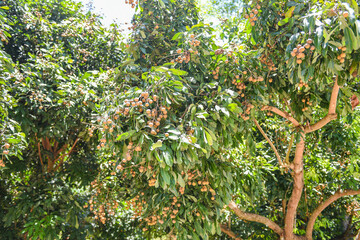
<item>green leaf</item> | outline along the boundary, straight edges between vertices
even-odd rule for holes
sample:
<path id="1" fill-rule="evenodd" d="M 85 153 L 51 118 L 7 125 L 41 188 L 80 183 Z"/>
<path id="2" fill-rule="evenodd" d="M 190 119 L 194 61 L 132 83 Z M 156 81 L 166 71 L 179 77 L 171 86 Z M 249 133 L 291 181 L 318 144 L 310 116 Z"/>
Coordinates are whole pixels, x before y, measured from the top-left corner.
<path id="1" fill-rule="evenodd" d="M 75 217 L 75 228 L 78 229 L 79 227 L 78 217 L 76 215 Z"/>
<path id="2" fill-rule="evenodd" d="M 294 10 L 295 10 L 295 6 L 292 6 L 285 14 L 285 18 L 291 18 Z"/>
<path id="3" fill-rule="evenodd" d="M 179 76 L 187 75 L 188 73 L 185 71 L 177 69 L 169 69 L 169 71 L 171 71 L 174 75 Z"/>
<path id="4" fill-rule="evenodd" d="M 188 198 L 194 202 L 197 202 L 197 200 L 194 196 L 190 195 L 187 195 Z"/>
<path id="5" fill-rule="evenodd" d="M 164 8 L 166 6 L 162 0 L 159 0 L 159 3 L 162 8 Z"/>
<path id="6" fill-rule="evenodd" d="M 175 129 L 171 129 L 166 132 L 171 133 L 177 135 L 181 135 L 181 132 L 179 130 Z"/>
<path id="7" fill-rule="evenodd" d="M 135 134 L 136 132 L 135 130 L 131 130 L 131 131 L 126 132 L 120 135 L 119 134 L 116 140 L 117 141 L 121 141 L 129 138 Z"/>
<path id="8" fill-rule="evenodd" d="M 184 34 L 182 32 L 178 32 L 180 33 L 176 33 L 173 37 L 172 40 L 176 40 L 182 35 Z"/>
<path id="9" fill-rule="evenodd" d="M 282 26 L 288 23 L 289 19 L 287 18 L 284 19 L 278 22 L 278 25 L 281 26 Z"/>
<path id="10" fill-rule="evenodd" d="M 169 166 L 172 166 L 173 164 L 173 160 L 171 154 L 167 151 L 163 151 L 163 155 L 165 163 Z"/>
<path id="11" fill-rule="evenodd" d="M 163 141 L 159 140 L 157 142 L 152 145 L 151 150 L 155 150 L 157 148 L 162 147 L 162 142 Z"/>
<path id="12" fill-rule="evenodd" d="M 178 182 L 181 187 L 185 187 L 185 182 L 181 175 L 182 174 L 178 174 Z"/>
<path id="13" fill-rule="evenodd" d="M 170 176 L 168 172 L 163 168 L 161 168 L 160 171 L 161 176 L 165 182 L 166 183 L 169 185 L 170 185 Z"/>
<path id="14" fill-rule="evenodd" d="M 359 44 L 357 39 L 352 29 L 348 27 L 349 28 L 345 28 L 344 33 L 345 33 L 345 37 L 346 41 L 351 41 L 352 49 L 355 50 L 359 49 Z"/>
<path id="15" fill-rule="evenodd" d="M 210 134 L 205 130 L 204 132 L 205 132 L 207 142 L 211 147 L 213 144 L 213 140 Z"/>

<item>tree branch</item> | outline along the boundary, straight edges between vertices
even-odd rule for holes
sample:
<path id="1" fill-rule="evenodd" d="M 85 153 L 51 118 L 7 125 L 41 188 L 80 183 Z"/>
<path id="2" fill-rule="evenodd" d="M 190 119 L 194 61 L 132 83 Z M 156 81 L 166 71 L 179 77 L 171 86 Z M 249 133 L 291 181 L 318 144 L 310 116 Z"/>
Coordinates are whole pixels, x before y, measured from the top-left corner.
<path id="1" fill-rule="evenodd" d="M 38 140 L 38 152 L 41 164 L 42 168 L 44 166 L 41 154 L 40 147 L 40 143 Z"/>
<path id="2" fill-rule="evenodd" d="M 63 163 L 63 161 L 65 157 L 70 155 L 71 154 L 79 139 L 80 138 L 77 138 L 74 143 L 72 147 L 68 153 L 60 157 L 60 162 L 57 167 L 56 167 L 54 171 L 57 171 L 59 168 Z M 54 163 L 56 161 L 55 159 Z"/>
<path id="3" fill-rule="evenodd" d="M 314 210 L 308 222 L 307 228 L 306 231 L 306 236 L 307 240 L 312 240 L 312 236 L 313 230 L 314 225 L 317 218 L 322 211 L 331 204 L 340 198 L 344 196 L 347 196 L 356 195 L 360 194 L 360 190 L 345 190 L 343 191 L 337 191 L 337 192 L 322 203 Z"/>
<path id="4" fill-rule="evenodd" d="M 292 164 L 293 174 L 293 180 L 294 180 L 292 193 L 287 206 L 287 210 L 285 218 L 284 231 L 285 235 L 285 239 L 295 239 L 294 235 L 293 230 L 295 223 L 295 217 L 297 212 L 297 208 L 301 197 L 304 185 L 303 161 L 303 155 L 305 147 L 305 133 L 301 133 L 300 141 L 296 144 L 295 154 L 294 159 Z"/>
<path id="5" fill-rule="evenodd" d="M 295 119 L 288 113 L 282 111 L 275 107 L 271 106 L 263 106 L 261 110 L 266 110 L 271 111 L 287 119 L 288 120 L 296 127 L 300 126 L 299 122 Z"/>
<path id="6" fill-rule="evenodd" d="M 283 231 L 279 225 L 267 218 L 259 215 L 257 214 L 250 213 L 246 213 L 240 210 L 232 200 L 228 205 L 230 209 L 234 211 L 234 212 L 239 218 L 244 220 L 256 222 L 264 224 L 269 228 L 281 236 L 283 235 Z"/>
<path id="7" fill-rule="evenodd" d="M 328 113 L 325 117 L 316 123 L 305 128 L 305 133 L 309 133 L 317 130 L 322 128 L 323 127 L 331 121 L 336 119 L 337 118 L 336 109 L 337 100 L 340 87 L 339 86 L 337 82 L 337 76 L 336 78 L 331 95 Z"/>
<path id="8" fill-rule="evenodd" d="M 243 239 L 235 236 L 237 235 L 225 226 L 227 225 L 221 225 L 220 228 L 221 226 L 221 231 L 226 234 L 230 237 L 236 240 L 241 240 Z"/>
<path id="9" fill-rule="evenodd" d="M 286 154 L 285 160 L 285 164 L 289 164 L 289 159 L 291 151 L 292 146 L 294 141 L 294 135 L 292 135 L 290 140 L 288 150 Z"/>
<path id="10" fill-rule="evenodd" d="M 267 141 L 273 150 L 274 151 L 279 163 L 280 167 L 285 167 L 284 163 L 283 163 L 279 154 L 275 146 L 274 145 L 263 130 L 255 118 L 253 118 L 253 120 L 255 124 L 261 133 Z"/>

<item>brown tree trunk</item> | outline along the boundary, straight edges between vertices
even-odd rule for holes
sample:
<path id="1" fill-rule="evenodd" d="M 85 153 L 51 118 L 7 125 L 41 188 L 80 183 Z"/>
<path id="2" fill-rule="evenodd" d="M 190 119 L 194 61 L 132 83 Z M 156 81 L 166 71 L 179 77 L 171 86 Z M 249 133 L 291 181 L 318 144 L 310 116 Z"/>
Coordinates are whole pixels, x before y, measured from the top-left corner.
<path id="1" fill-rule="evenodd" d="M 298 205 L 301 198 L 302 193 L 304 186 L 303 160 L 303 155 L 305 147 L 305 134 L 302 134 L 299 141 L 296 146 L 295 155 L 293 163 L 293 190 L 287 206 L 287 210 L 285 218 L 284 234 L 285 240 L 291 240 L 296 238 L 293 232 L 294 227 L 295 223 L 295 219 Z"/>

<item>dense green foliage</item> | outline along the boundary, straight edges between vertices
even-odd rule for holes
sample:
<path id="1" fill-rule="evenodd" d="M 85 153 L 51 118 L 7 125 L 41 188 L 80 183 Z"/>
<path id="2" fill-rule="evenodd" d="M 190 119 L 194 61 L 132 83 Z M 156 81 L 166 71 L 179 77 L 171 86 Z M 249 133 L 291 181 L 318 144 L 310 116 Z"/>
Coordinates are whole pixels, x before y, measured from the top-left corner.
<path id="1" fill-rule="evenodd" d="M 97 16 L 82 11 L 81 5 L 68 0 L 21 0 L 2 3 L 0 11 L 1 36 L 0 63 L 0 119 L 2 152 L 0 166 L 0 231 L 4 239 L 151 239 L 164 236 L 180 239 L 225 239 L 224 224 L 243 239 L 279 239 L 277 234 L 263 224 L 246 222 L 236 217 L 227 206 L 233 200 L 242 211 L 264 216 L 284 228 L 288 203 L 297 182 L 294 176 L 302 172 L 304 186 L 297 209 L 294 233 L 304 236 L 309 218 L 319 204 L 340 190 L 359 190 L 360 166 L 360 126 L 358 110 L 351 105 L 349 98 L 358 96 L 360 64 L 360 22 L 357 2 L 332 2 L 274 1 L 244 2 L 244 8 L 231 12 L 238 5 L 233 1 L 213 1 L 215 11 L 229 19 L 223 20 L 216 30 L 204 23 L 195 0 L 142 0 L 136 5 L 137 11 L 132 23 L 132 33 L 126 44 L 116 24 L 104 29 Z M 359 233 L 359 197 L 348 196 L 327 207 L 315 223 L 313 239 L 349 239 Z M 313 128 L 319 120 L 330 114 L 329 106 L 336 84 L 341 86 L 336 110 L 337 118 L 318 129 Z M 306 143 L 301 170 L 293 167 L 301 141 Z M 270 139 L 266 141 L 256 124 L 258 120 Z M 271 110 L 275 107 L 285 114 L 281 117 Z M 268 145 L 273 142 L 277 153 Z"/>

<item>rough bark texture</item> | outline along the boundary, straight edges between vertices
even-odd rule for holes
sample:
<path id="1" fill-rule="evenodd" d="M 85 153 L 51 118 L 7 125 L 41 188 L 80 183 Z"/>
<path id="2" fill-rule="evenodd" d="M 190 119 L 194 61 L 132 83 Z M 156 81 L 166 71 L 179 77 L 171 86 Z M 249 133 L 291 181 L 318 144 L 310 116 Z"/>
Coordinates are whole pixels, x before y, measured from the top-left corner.
<path id="1" fill-rule="evenodd" d="M 337 118 L 336 109 L 337 100 L 340 87 L 339 86 L 337 83 L 337 79 L 336 79 L 334 84 L 332 92 L 330 101 L 328 114 L 322 119 L 316 123 L 312 125 L 305 128 L 305 133 L 309 133 L 317 130 L 322 128 L 324 126 L 331 121 L 336 119 Z"/>
<path id="2" fill-rule="evenodd" d="M 256 222 L 264 224 L 275 232 L 281 236 L 283 235 L 283 231 L 279 225 L 267 218 L 256 214 L 250 213 L 246 213 L 242 211 L 238 208 L 234 202 L 230 202 L 228 206 L 230 207 L 230 209 L 234 211 L 234 212 L 239 218 L 244 220 Z"/>
<path id="3" fill-rule="evenodd" d="M 316 208 L 309 219 L 306 231 L 306 236 L 307 240 L 312 240 L 312 236 L 313 230 L 314 225 L 317 218 L 322 211 L 332 203 L 342 197 L 345 196 L 357 195 L 360 194 L 360 190 L 345 190 L 343 191 L 339 191 L 337 192 L 322 203 Z"/>
<path id="4" fill-rule="evenodd" d="M 271 111 L 287 119 L 288 120 L 296 127 L 300 126 L 299 122 L 295 119 L 288 113 L 282 111 L 275 107 L 271 106 L 264 106 L 262 109 L 262 110 L 266 110 Z"/>
<path id="5" fill-rule="evenodd" d="M 330 100 L 329 109 L 327 115 L 316 123 L 305 127 L 302 127 L 299 122 L 288 113 L 282 111 L 275 107 L 269 106 L 263 106 L 262 111 L 267 110 L 277 114 L 285 118 L 293 124 L 297 128 L 301 128 L 303 131 L 300 139 L 296 146 L 294 159 L 290 166 L 293 171 L 292 175 L 293 179 L 293 188 L 291 196 L 287 204 L 285 219 L 284 230 L 274 222 L 267 218 L 256 214 L 246 213 L 239 209 L 234 202 L 230 202 L 229 206 L 240 219 L 256 222 L 264 224 L 278 234 L 281 240 L 312 240 L 312 233 L 314 224 L 319 214 L 329 205 L 340 197 L 345 196 L 360 194 L 360 190 L 357 191 L 353 190 L 346 190 L 343 192 L 339 192 L 332 196 L 324 202 L 314 211 L 309 220 L 305 236 L 298 236 L 293 233 L 295 223 L 295 219 L 297 212 L 297 208 L 299 204 L 304 186 L 303 158 L 305 147 L 305 134 L 315 131 L 322 128 L 331 121 L 337 118 L 336 109 L 337 100 L 340 87 L 339 86 L 336 79 L 333 88 Z M 280 166 L 284 166 L 284 162 L 281 159 L 276 149 L 268 138 L 255 119 L 254 120 L 255 124 L 266 139 L 274 151 L 279 162 Z M 235 234 L 228 229 L 221 229 L 230 236 L 235 236 Z"/>
<path id="6" fill-rule="evenodd" d="M 293 162 L 293 188 L 291 196 L 288 202 L 286 215 L 285 217 L 284 236 L 286 240 L 296 239 L 293 232 L 295 220 L 297 209 L 302 193 L 304 185 L 303 162 L 303 155 L 305 147 L 305 139 L 304 141 L 305 136 L 303 133 L 299 141 L 296 146 L 295 155 Z"/>

